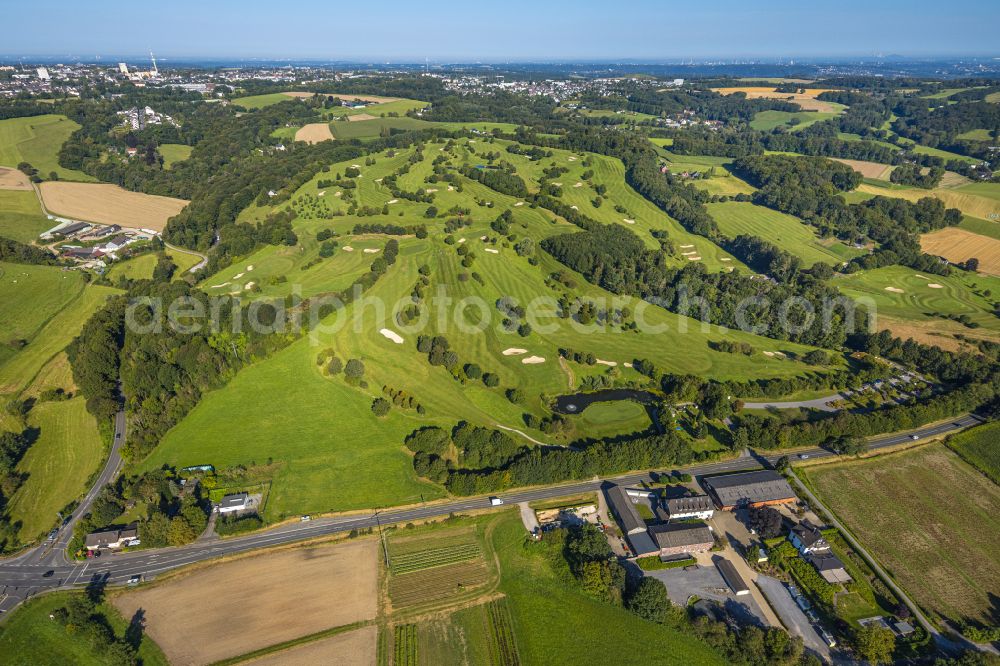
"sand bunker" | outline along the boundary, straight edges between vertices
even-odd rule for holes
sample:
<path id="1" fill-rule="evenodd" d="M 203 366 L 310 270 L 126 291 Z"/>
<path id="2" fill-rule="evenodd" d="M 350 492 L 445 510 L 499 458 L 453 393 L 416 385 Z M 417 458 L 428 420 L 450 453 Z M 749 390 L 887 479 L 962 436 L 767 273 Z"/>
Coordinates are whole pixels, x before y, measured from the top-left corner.
<path id="1" fill-rule="evenodd" d="M 929 283 L 927 286 L 930 288 L 935 289 L 939 289 L 943 288 L 943 285 L 936 283 Z"/>
<path id="2" fill-rule="evenodd" d="M 239 279 L 245 275 L 246 274 L 242 272 L 233 276 L 233 280 L 235 280 Z"/>
<path id="3" fill-rule="evenodd" d="M 688 256 L 695 255 L 697 254 L 697 251 L 692 251 L 694 250 L 685 252 L 680 253 L 684 256 Z"/>
<path id="4" fill-rule="evenodd" d="M 454 187 L 449 185 L 447 189 L 449 191 L 454 191 Z"/>
<path id="5" fill-rule="evenodd" d="M 926 277 L 918 274 L 914 274 L 914 276 L 920 279 L 928 280 L 929 278 Z"/>
<path id="6" fill-rule="evenodd" d="M 622 218 L 622 222 L 623 222 L 626 224 L 635 224 L 635 220 L 631 220 L 627 218 Z"/>
<path id="7" fill-rule="evenodd" d="M 245 284 L 244 288 L 245 290 L 249 290 L 253 288 L 254 287 L 256 283 L 252 281 Z"/>
<path id="8" fill-rule="evenodd" d="M 343 249 L 344 251 L 349 252 L 353 252 L 354 250 L 354 248 L 350 246 L 344 246 Z"/>
<path id="9" fill-rule="evenodd" d="M 324 191 L 320 191 L 317 196 L 321 197 L 324 196 L 325 196 L 326 192 Z"/>
<path id="10" fill-rule="evenodd" d="M 503 351 L 502 354 L 505 356 L 521 355 L 522 354 L 527 353 L 527 349 L 512 347 Z"/>
<path id="11" fill-rule="evenodd" d="M 680 245 L 680 248 L 691 248 L 696 247 L 692 244 L 687 244 L 683 245 Z"/>
<path id="12" fill-rule="evenodd" d="M 772 357 L 774 356 L 774 352 L 770 351 L 764 351 L 762 352 L 765 356 Z"/>
<path id="13" fill-rule="evenodd" d="M 389 204 L 394 204 L 398 202 L 398 199 L 392 199 L 387 202 Z"/>
<path id="14" fill-rule="evenodd" d="M 334 195 L 335 197 L 339 197 L 342 196 L 342 192 L 340 191 L 336 191 Z"/>
<path id="15" fill-rule="evenodd" d="M 438 192 L 438 189 L 434 188 L 429 188 L 424 191 L 427 193 L 433 193 Z"/>
<path id="16" fill-rule="evenodd" d="M 248 272 L 253 271 L 254 269 L 254 265 L 248 265 L 245 270 Z"/>
<path id="17" fill-rule="evenodd" d="M 560 182 L 553 182 L 552 184 L 555 186 L 561 187 L 564 184 Z"/>
<path id="18" fill-rule="evenodd" d="M 485 251 L 489 253 L 495 254 L 499 254 L 499 250 L 498 250 L 491 248 L 486 248 Z"/>
<path id="19" fill-rule="evenodd" d="M 514 204 L 515 207 L 519 207 L 524 205 L 524 202 L 520 202 L 520 201 Z"/>
<path id="20" fill-rule="evenodd" d="M 604 360 L 600 359 L 596 359 L 596 363 L 602 365 L 611 367 L 615 367 L 619 364 L 617 362 Z"/>
<path id="21" fill-rule="evenodd" d="M 579 188 L 583 186 L 583 183 L 581 182 L 576 182 L 573 187 L 575 188 Z"/>
<path id="22" fill-rule="evenodd" d="M 395 332 L 387 328 L 383 328 L 378 331 L 382 335 L 386 338 L 397 344 L 403 344 L 404 340 L 400 335 Z"/>
<path id="23" fill-rule="evenodd" d="M 623 366 L 627 368 L 632 368 L 633 366 L 634 365 L 630 362 L 627 362 L 623 363 Z"/>
<path id="24" fill-rule="evenodd" d="M 884 290 L 887 291 L 894 293 L 905 293 L 903 289 L 898 288 L 894 287 L 885 287 Z"/>
<path id="25" fill-rule="evenodd" d="M 481 242 L 482 241 L 486 241 L 488 237 L 489 236 L 484 235 L 480 237 Z"/>
<path id="26" fill-rule="evenodd" d="M 372 248 L 367 248 L 363 249 L 363 252 L 367 254 L 371 254 L 378 253 L 380 249 Z"/>
<path id="27" fill-rule="evenodd" d="M 732 261 L 732 259 L 727 257 L 724 257 L 719 259 L 723 262 L 728 262 Z"/>
<path id="28" fill-rule="evenodd" d="M 537 356 L 531 356 L 526 358 L 522 359 L 522 364 L 540 364 L 545 362 L 545 358 Z"/>
<path id="29" fill-rule="evenodd" d="M 575 205 L 574 205 L 570 207 L 574 210 L 579 210 L 577 206 Z"/>
<path id="30" fill-rule="evenodd" d="M 574 156 L 569 156 L 568 159 L 568 161 L 575 161 L 578 159 Z"/>
<path id="31" fill-rule="evenodd" d="M 464 238 L 462 238 L 457 241 L 460 245 L 461 244 L 466 242 L 466 239 Z"/>
<path id="32" fill-rule="evenodd" d="M 703 259 L 699 256 L 691 256 L 687 258 L 690 261 L 697 261 Z"/>
<path id="33" fill-rule="evenodd" d="M 220 288 L 224 287 L 228 285 L 229 285 L 229 281 L 224 283 L 216 285 L 212 285 L 209 287 L 213 289 Z"/>
<path id="34" fill-rule="evenodd" d="M 378 178 L 377 180 L 376 178 L 374 182 L 381 183 L 383 180 L 383 178 Z"/>

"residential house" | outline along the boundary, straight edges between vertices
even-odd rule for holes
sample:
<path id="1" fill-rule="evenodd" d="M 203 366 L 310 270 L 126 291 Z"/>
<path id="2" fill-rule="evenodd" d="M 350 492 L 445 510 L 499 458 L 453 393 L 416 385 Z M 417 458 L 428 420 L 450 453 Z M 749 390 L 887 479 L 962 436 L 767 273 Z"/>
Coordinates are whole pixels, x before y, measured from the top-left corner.
<path id="1" fill-rule="evenodd" d="M 843 562 L 828 550 L 809 554 L 806 559 L 828 583 L 846 583 L 852 580 L 851 576 L 847 573 Z"/>
<path id="2" fill-rule="evenodd" d="M 242 493 L 230 494 L 224 496 L 216 507 L 217 512 L 223 514 L 240 511 L 249 507 L 249 494 L 243 491 Z"/>
<path id="3" fill-rule="evenodd" d="M 806 519 L 791 529 L 788 538 L 804 558 L 815 567 L 817 571 L 828 583 L 846 583 L 852 580 L 851 576 L 847 573 L 843 562 L 833 554 L 831 547 L 819 528 Z"/>
<path id="4" fill-rule="evenodd" d="M 690 496 L 668 499 L 664 503 L 670 519 L 675 520 L 694 518 L 702 520 L 708 520 L 714 515 L 714 506 L 709 495 L 694 495 Z"/>
<path id="5" fill-rule="evenodd" d="M 133 524 L 124 529 L 115 529 L 92 533 L 87 535 L 85 539 L 85 546 L 88 551 L 96 551 L 102 549 L 115 549 L 127 546 L 139 545 L 140 541 L 136 525 Z"/>
<path id="6" fill-rule="evenodd" d="M 755 471 L 709 477 L 703 479 L 703 484 L 714 499 L 718 507 L 724 510 L 734 510 L 738 508 L 762 506 L 796 502 L 797 498 L 792 488 L 782 476 L 773 470 L 759 470 Z"/>
<path id="7" fill-rule="evenodd" d="M 130 238 L 124 234 L 120 234 L 108 240 L 101 248 L 106 252 L 114 252 L 126 246 L 130 242 Z"/>
<path id="8" fill-rule="evenodd" d="M 806 555 L 820 551 L 828 551 L 831 547 L 825 538 L 824 538 L 820 529 L 807 520 L 805 520 L 791 528 L 788 539 L 802 555 Z"/>
<path id="9" fill-rule="evenodd" d="M 648 531 L 659 548 L 661 557 L 710 551 L 714 544 L 714 536 L 708 526 L 703 523 L 677 523 L 651 526 Z"/>

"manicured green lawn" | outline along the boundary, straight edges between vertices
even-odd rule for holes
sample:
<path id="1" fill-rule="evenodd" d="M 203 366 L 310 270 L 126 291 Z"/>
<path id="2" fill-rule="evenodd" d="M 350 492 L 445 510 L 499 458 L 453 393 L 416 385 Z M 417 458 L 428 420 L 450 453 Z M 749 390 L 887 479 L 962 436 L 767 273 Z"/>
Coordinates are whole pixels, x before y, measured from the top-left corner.
<path id="1" fill-rule="evenodd" d="M 59 666 L 70 664 L 81 666 L 99 666 L 107 663 L 104 655 L 92 649 L 89 643 L 76 634 L 67 631 L 65 627 L 49 617 L 50 613 L 64 606 L 72 593 L 58 592 L 34 598 L 11 613 L 0 627 L 0 662 L 14 666 Z M 159 647 L 150 638 L 143 636 L 138 653 L 143 666 L 167 666 L 168 662 Z M 108 618 L 117 635 L 123 636 L 128 623 L 110 604 L 102 604 L 100 608 Z"/>
<path id="2" fill-rule="evenodd" d="M 492 534 L 493 543 L 500 560 L 501 578 L 500 589 L 506 593 L 512 616 L 515 636 L 522 661 L 526 664 L 553 664 L 560 663 L 601 666 L 624 663 L 645 663 L 645 656 L 632 661 L 623 651 L 624 646 L 640 646 L 643 655 L 654 655 L 657 664 L 720 664 L 724 661 L 709 647 L 695 638 L 641 619 L 625 610 L 590 598 L 577 587 L 565 562 L 547 558 L 541 544 L 527 544 L 524 529 L 515 511 L 503 515 Z"/>
<path id="3" fill-rule="evenodd" d="M 270 105 L 295 99 L 292 97 L 279 92 L 273 93 L 236 98 L 231 101 L 235 105 L 250 110 L 263 108 Z"/>
<path id="4" fill-rule="evenodd" d="M 48 179 L 50 172 L 55 171 L 60 179 L 82 181 L 94 181 L 95 179 L 80 171 L 62 168 L 58 163 L 58 153 L 66 139 L 81 126 L 62 115 L 49 114 L 45 115 L 0 120 L 0 165 L 15 167 L 22 161 L 26 161 L 39 171 L 43 178 Z"/>
<path id="5" fill-rule="evenodd" d="M 947 439 L 947 445 L 964 459 L 982 472 L 996 483 L 1000 484 L 1000 437 L 1000 422 L 993 422 L 976 427 Z"/>
<path id="6" fill-rule="evenodd" d="M 636 402 L 624 400 L 612 402 L 600 402 L 592 404 L 577 417 L 572 418 L 577 428 L 577 435 L 584 438 L 597 438 L 630 432 L 638 432 L 648 429 L 651 425 L 649 416 L 644 407 Z"/>
<path id="7" fill-rule="evenodd" d="M 181 144 L 171 144 L 162 144 L 157 148 L 164 159 L 163 167 L 169 169 L 175 163 L 187 159 L 193 150 L 192 146 Z"/>
<path id="8" fill-rule="evenodd" d="M 28 476 L 11 498 L 8 510 L 11 521 L 22 521 L 20 536 L 23 542 L 29 542 L 54 526 L 58 520 L 57 513 L 71 501 L 84 493 L 91 476 L 103 464 L 105 452 L 94 417 L 86 411 L 85 397 L 80 396 L 64 402 L 45 402 L 36 404 L 29 415 L 28 424 L 41 430 L 38 437 L 17 466 L 17 471 Z"/>
<path id="9" fill-rule="evenodd" d="M 0 190 L 0 236 L 26 243 L 30 243 L 36 239 L 39 234 L 53 227 L 56 223 L 43 215 L 35 192 L 31 190 Z"/>
<path id="10" fill-rule="evenodd" d="M 995 333 L 1000 330 L 1000 325 L 992 313 L 992 301 L 974 291 L 990 289 L 995 296 L 1000 280 L 986 276 L 957 273 L 950 277 L 927 275 L 922 276 L 912 269 L 898 266 L 891 266 L 883 268 L 859 272 L 833 282 L 843 293 L 853 298 L 868 298 L 875 303 L 878 313 L 891 317 L 919 321 L 943 321 L 930 315 L 935 312 L 957 315 L 965 314 L 982 327 L 977 334 L 987 331 Z M 887 287 L 901 289 L 902 293 L 887 291 Z M 939 284 L 942 288 L 930 288 L 929 284 Z"/>
<path id="11" fill-rule="evenodd" d="M 330 125 L 334 137 L 341 140 L 372 138 L 380 137 L 383 128 L 403 130 L 413 130 L 431 127 L 431 123 L 418 119 L 406 117 L 396 118 L 377 118 L 369 120 L 353 121 L 333 121 Z"/>
<path id="12" fill-rule="evenodd" d="M 731 238 L 743 234 L 757 236 L 800 258 L 807 267 L 821 261 L 834 266 L 864 252 L 850 247 L 834 239 L 822 240 L 816 236 L 812 228 L 793 216 L 747 202 L 707 203 L 707 208 L 723 233 Z"/>
<path id="13" fill-rule="evenodd" d="M 153 272 L 158 260 L 156 252 L 149 252 L 134 258 L 112 264 L 108 272 L 109 279 L 114 282 L 122 275 L 130 279 L 151 279 Z M 177 267 L 173 280 L 181 279 L 191 267 L 197 264 L 200 260 L 197 256 L 190 254 L 172 250 L 168 248 L 164 250 Z"/>

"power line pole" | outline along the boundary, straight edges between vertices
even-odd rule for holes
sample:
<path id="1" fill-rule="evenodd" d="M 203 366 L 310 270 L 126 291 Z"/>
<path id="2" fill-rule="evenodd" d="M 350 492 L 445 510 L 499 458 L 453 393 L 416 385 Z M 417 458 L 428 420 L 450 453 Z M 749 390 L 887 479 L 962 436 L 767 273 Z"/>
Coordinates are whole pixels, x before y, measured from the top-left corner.
<path id="1" fill-rule="evenodd" d="M 381 527 L 378 508 L 376 508 L 374 514 L 384 554 L 384 558 L 387 569 L 390 567 L 390 561 L 386 543 L 384 533 Z"/>

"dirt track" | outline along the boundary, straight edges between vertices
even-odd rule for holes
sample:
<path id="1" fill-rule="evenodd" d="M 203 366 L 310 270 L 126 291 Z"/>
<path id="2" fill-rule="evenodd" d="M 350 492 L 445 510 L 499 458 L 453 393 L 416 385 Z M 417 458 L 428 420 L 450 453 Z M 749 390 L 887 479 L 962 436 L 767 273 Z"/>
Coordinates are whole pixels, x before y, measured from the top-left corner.
<path id="1" fill-rule="evenodd" d="M 117 224 L 123 227 L 152 229 L 158 231 L 163 229 L 168 219 L 179 213 L 187 204 L 185 200 L 128 191 L 115 185 L 106 184 L 63 182 L 42 182 L 40 190 L 46 208 L 51 213 L 81 220 L 106 224 Z"/>
<path id="2" fill-rule="evenodd" d="M 148 634 L 158 643 L 172 664 L 204 664 L 239 655 L 326 629 L 374 618 L 377 612 L 377 541 L 370 539 L 327 546 L 290 549 L 231 561 L 200 569 L 161 584 L 124 593 L 112 601 L 129 621 L 140 608 L 145 614 Z"/>

